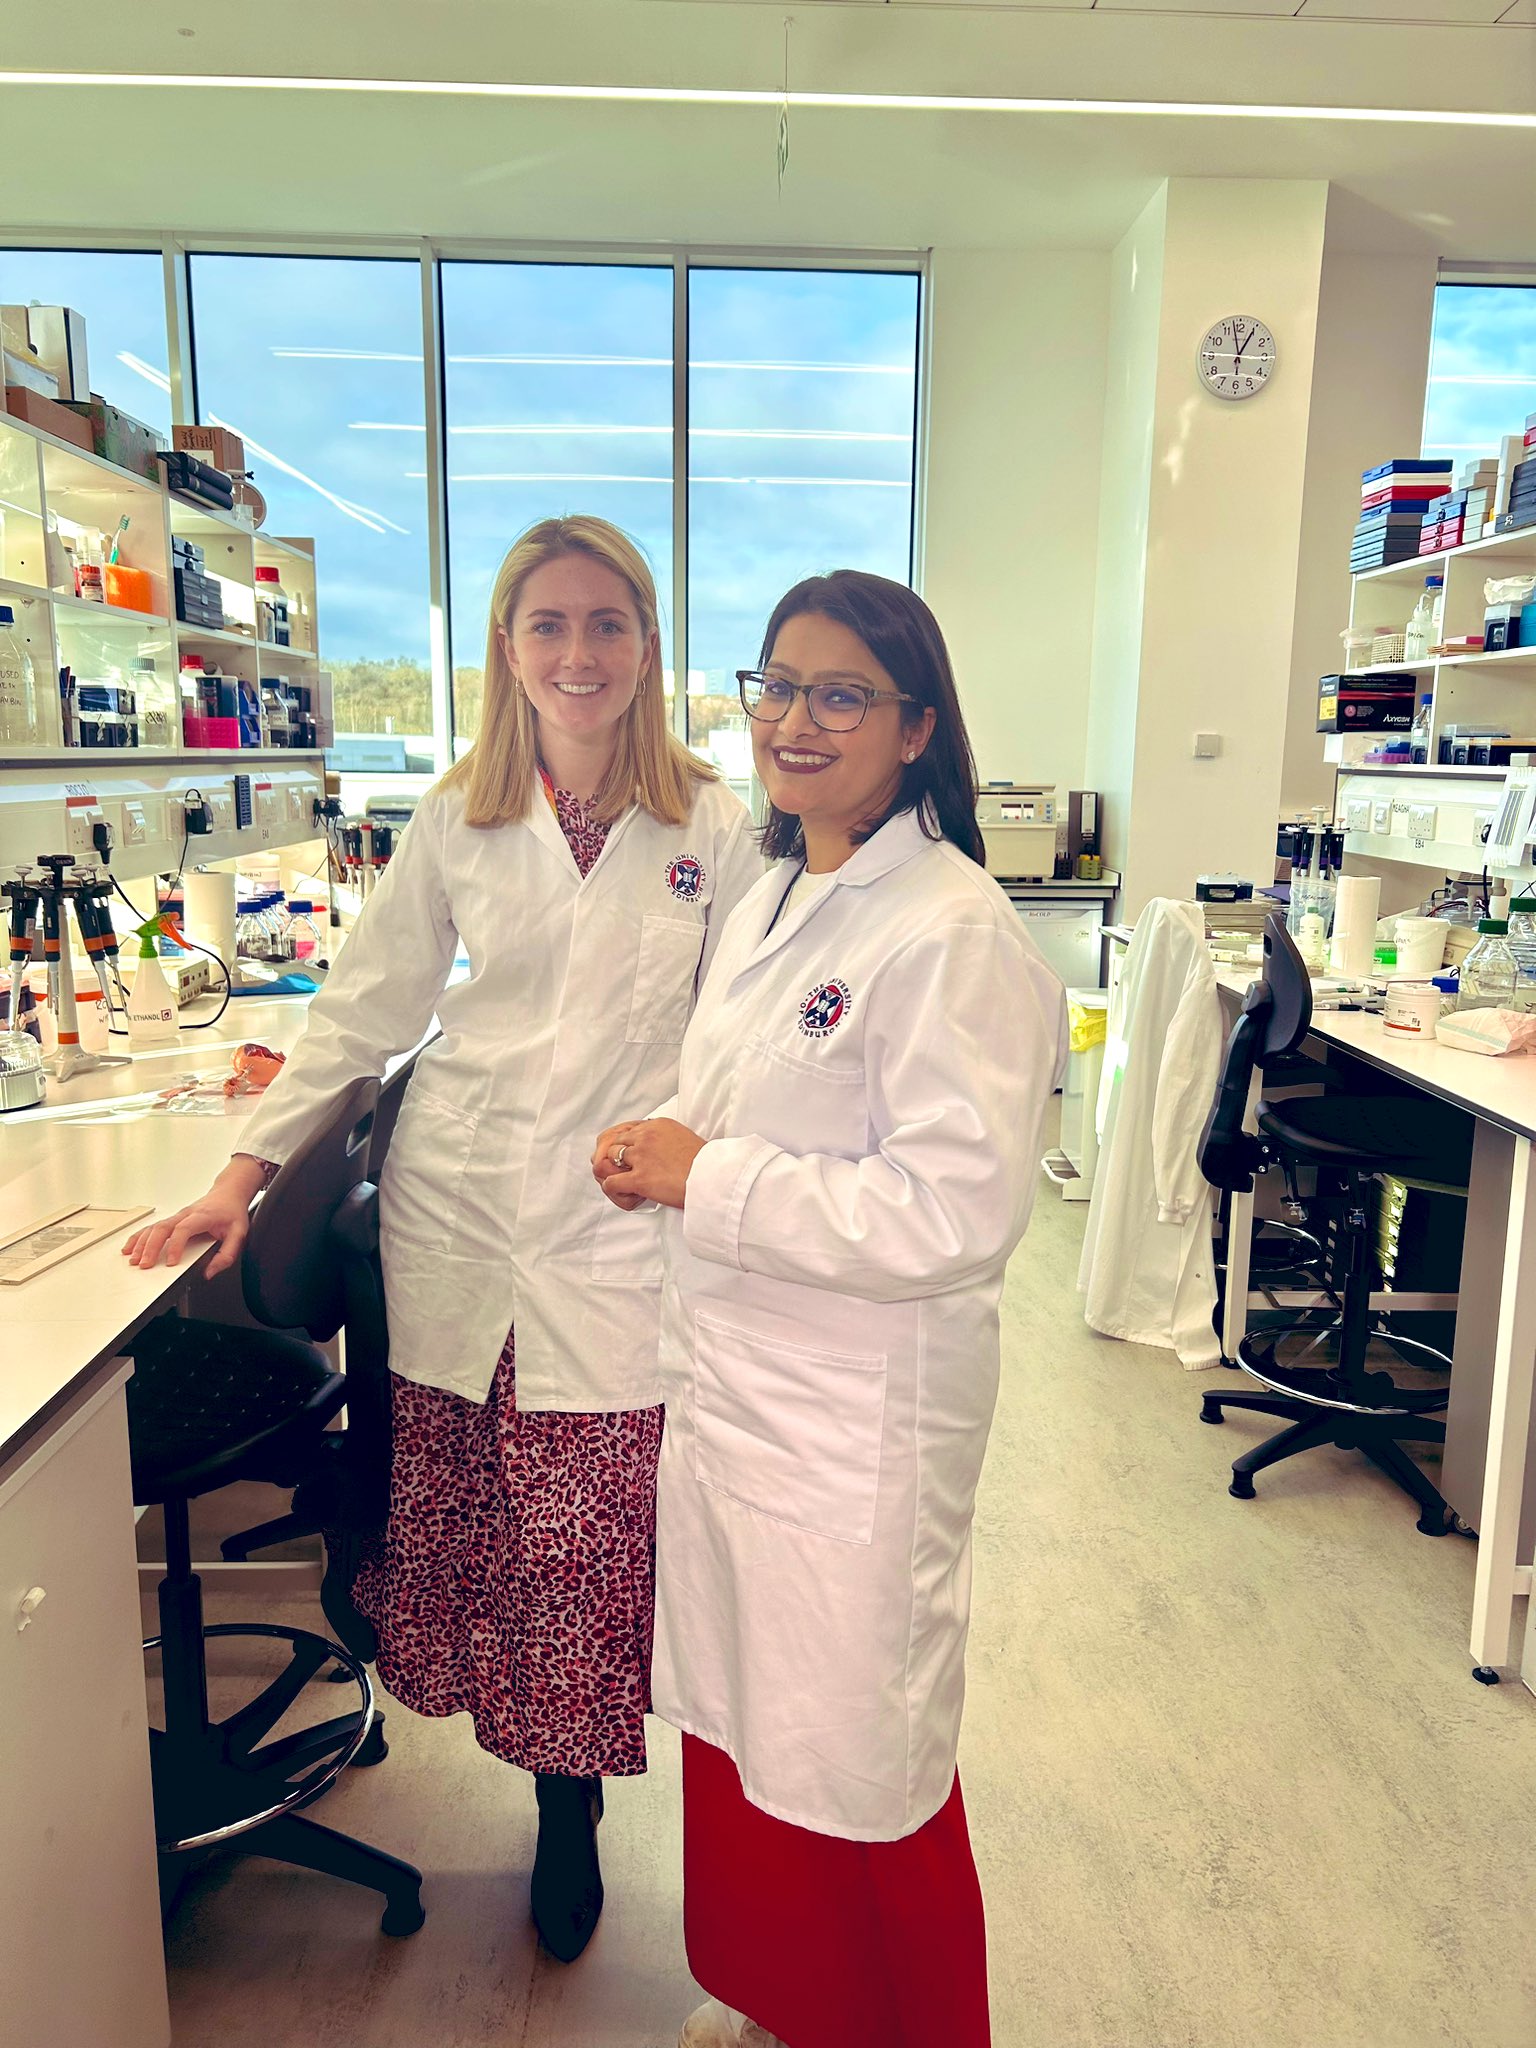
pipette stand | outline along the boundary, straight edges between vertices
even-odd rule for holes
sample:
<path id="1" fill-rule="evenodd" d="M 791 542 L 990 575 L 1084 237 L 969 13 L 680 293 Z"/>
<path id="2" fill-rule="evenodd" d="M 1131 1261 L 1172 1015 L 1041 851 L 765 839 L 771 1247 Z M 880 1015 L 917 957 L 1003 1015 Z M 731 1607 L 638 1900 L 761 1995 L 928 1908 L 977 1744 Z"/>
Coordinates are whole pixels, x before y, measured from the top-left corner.
<path id="1" fill-rule="evenodd" d="M 126 1015 L 126 1000 L 117 964 L 117 944 L 109 912 L 110 880 L 94 867 L 77 864 L 73 855 L 39 855 L 33 869 L 20 869 L 17 880 L 0 884 L 0 892 L 11 904 L 12 1016 L 16 1016 L 20 984 L 27 959 L 37 951 L 37 923 L 41 915 L 42 956 L 49 970 L 49 1004 L 54 1012 L 58 1037 L 58 1050 L 44 1062 L 62 1082 L 96 1069 L 128 1064 L 129 1056 L 89 1051 L 80 1046 L 72 953 L 68 940 L 68 917 L 72 910 L 83 948 L 96 971 L 111 1029 L 115 1018 Z"/>

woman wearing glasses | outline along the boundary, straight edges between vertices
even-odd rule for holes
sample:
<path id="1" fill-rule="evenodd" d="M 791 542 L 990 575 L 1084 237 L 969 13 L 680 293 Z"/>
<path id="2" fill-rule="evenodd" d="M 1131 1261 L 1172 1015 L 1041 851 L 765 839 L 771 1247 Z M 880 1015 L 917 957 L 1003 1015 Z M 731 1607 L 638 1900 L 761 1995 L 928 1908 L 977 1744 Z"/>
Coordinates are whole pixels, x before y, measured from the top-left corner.
<path id="1" fill-rule="evenodd" d="M 667 1209 L 661 1361 L 669 1421 L 661 1459 L 654 1707 L 684 1731 L 686 1933 L 692 1969 L 713 1998 L 683 2029 L 684 2047 L 983 2048 L 989 2039 L 983 1913 L 954 1764 L 963 1695 L 973 1501 L 998 1383 L 1000 1286 L 1031 1206 L 1044 1110 L 1065 1055 L 1063 992 L 982 864 L 971 756 L 944 642 L 928 609 L 906 587 L 846 570 L 791 590 L 769 622 L 761 669 L 740 676 L 777 864 L 733 913 L 684 1042 L 678 1095 L 660 1118 L 617 1125 L 599 1138 L 593 1169 L 620 1207 L 655 1201 Z"/>

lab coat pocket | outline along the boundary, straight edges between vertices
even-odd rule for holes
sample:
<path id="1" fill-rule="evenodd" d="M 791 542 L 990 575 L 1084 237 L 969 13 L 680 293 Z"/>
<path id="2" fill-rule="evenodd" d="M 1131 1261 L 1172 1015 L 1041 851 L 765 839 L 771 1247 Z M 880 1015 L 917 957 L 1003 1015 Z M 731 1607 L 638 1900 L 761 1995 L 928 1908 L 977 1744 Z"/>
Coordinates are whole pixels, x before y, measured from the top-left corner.
<path id="1" fill-rule="evenodd" d="M 409 1090 L 391 1141 L 380 1189 L 381 1224 L 393 1233 L 423 1249 L 447 1251 L 458 1225 L 463 1185 L 479 1120 L 472 1114 L 418 1088 Z"/>
<path id="2" fill-rule="evenodd" d="M 653 913 L 644 915 L 626 1034 L 628 1042 L 678 1042 L 682 1038 L 691 1011 L 696 977 L 707 929 L 701 921 Z"/>
<path id="3" fill-rule="evenodd" d="M 695 1471 L 700 1483 L 782 1523 L 812 1535 L 866 1545 L 872 1539 L 879 1479 L 886 1384 L 886 1355 L 839 1352 L 753 1333 L 701 1312 L 695 1315 Z"/>

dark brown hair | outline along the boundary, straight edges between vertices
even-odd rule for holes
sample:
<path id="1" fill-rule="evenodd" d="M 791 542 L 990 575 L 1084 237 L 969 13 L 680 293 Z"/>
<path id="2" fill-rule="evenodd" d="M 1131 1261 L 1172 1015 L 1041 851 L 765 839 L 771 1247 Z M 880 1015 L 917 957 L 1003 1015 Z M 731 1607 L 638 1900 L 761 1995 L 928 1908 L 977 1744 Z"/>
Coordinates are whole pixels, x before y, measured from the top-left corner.
<path id="1" fill-rule="evenodd" d="M 792 618 L 808 614 L 826 617 L 853 632 L 903 693 L 917 700 L 902 713 L 909 726 L 925 707 L 936 712 L 932 736 L 916 762 L 903 766 L 897 793 L 884 813 L 865 822 L 854 836 L 856 844 L 867 840 L 894 816 L 914 809 L 927 836 L 947 840 L 981 866 L 985 851 L 976 818 L 977 778 L 948 652 L 934 615 L 908 586 L 865 572 L 844 569 L 801 581 L 779 601 L 765 631 L 759 665 L 767 665 L 780 630 Z M 763 831 L 763 849 L 771 858 L 804 857 L 804 840 L 799 818 L 770 803 Z"/>

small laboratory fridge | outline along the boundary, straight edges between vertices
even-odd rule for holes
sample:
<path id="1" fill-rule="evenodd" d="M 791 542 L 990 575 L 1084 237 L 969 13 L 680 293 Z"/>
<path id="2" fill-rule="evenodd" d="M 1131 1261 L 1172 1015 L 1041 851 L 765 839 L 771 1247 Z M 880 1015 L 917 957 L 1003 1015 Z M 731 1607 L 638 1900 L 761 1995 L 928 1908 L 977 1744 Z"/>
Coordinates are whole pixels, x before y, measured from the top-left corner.
<path id="1" fill-rule="evenodd" d="M 1096 988 L 1101 985 L 1102 931 L 1107 898 L 1114 892 L 1111 886 L 1059 883 L 1054 893 L 1049 885 L 1004 885 L 1028 934 L 1065 985 L 1071 988 Z M 1086 885 L 1100 889 L 1092 898 L 1082 893 Z"/>

